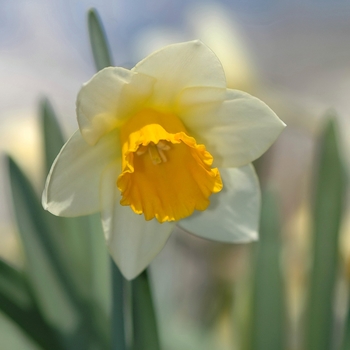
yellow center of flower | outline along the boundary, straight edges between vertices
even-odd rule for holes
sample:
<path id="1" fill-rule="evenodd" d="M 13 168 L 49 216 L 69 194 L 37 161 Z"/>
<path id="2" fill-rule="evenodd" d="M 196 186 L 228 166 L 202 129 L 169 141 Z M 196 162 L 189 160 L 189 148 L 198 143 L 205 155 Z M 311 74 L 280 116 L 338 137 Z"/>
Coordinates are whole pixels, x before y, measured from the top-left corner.
<path id="1" fill-rule="evenodd" d="M 122 195 L 121 204 L 130 206 L 135 213 L 144 214 L 147 221 L 155 217 L 160 222 L 179 220 L 192 214 L 194 210 L 205 210 L 209 204 L 209 196 L 220 191 L 223 186 L 218 168 L 211 168 L 213 157 L 206 150 L 204 145 L 197 144 L 195 139 L 187 135 L 187 131 L 181 121 L 176 115 L 162 113 L 147 109 L 130 118 L 121 128 L 122 158 L 122 172 L 117 181 L 117 185 Z"/>

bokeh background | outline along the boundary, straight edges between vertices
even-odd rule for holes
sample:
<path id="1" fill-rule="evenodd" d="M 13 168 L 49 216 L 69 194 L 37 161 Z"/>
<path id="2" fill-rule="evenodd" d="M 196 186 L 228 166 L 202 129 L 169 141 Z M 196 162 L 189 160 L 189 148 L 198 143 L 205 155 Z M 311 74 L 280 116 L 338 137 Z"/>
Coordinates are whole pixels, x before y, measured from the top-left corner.
<path id="1" fill-rule="evenodd" d="M 0 153 L 10 153 L 29 176 L 38 192 L 42 190 L 43 177 L 42 146 L 38 122 L 38 106 L 42 96 L 47 96 L 53 105 L 65 134 L 70 135 L 77 127 L 75 116 L 75 99 L 82 83 L 88 80 L 95 72 L 87 30 L 87 10 L 93 6 L 98 10 L 106 31 L 115 65 L 129 68 L 152 51 L 166 44 L 199 38 L 215 51 L 223 63 L 229 87 L 244 90 L 264 100 L 288 126 L 276 143 L 261 161 L 256 164 L 263 187 L 273 187 L 278 196 L 282 227 L 281 271 L 286 291 L 289 329 L 287 342 L 290 349 L 300 349 L 300 326 L 305 298 L 304 292 L 309 265 L 310 211 L 315 159 L 318 137 L 326 116 L 336 116 L 339 126 L 340 146 L 345 167 L 350 166 L 350 3 L 346 1 L 293 1 L 253 0 L 199 1 L 119 0 L 115 1 L 21 0 L 12 1 L 0 0 Z M 152 277 L 162 339 L 168 349 L 242 349 L 249 292 L 249 282 L 252 266 L 251 258 L 253 245 L 231 246 L 205 241 L 177 231 L 152 264 Z M 8 188 L 6 163 L 1 159 L 0 169 L 0 256 L 18 266 L 25 264 L 13 217 Z M 350 252 L 348 220 L 345 214 L 339 244 L 342 260 L 346 265 Z M 341 302 L 337 308 L 341 320 L 347 309 L 346 269 L 343 268 L 339 292 Z M 22 336 L 14 324 L 0 314 L 0 334 L 5 330 L 16 335 L 18 349 L 23 349 Z"/>

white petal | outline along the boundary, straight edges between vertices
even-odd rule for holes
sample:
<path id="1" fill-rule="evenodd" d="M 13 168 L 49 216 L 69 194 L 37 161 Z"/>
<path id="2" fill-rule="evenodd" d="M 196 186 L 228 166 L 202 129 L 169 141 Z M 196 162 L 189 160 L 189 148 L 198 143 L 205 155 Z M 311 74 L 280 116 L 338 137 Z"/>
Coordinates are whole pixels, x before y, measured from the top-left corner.
<path id="1" fill-rule="evenodd" d="M 190 134 L 195 137 L 198 143 L 203 143 L 209 152 L 213 155 L 216 167 L 239 167 L 248 164 L 262 155 L 278 137 L 285 125 L 267 105 L 258 99 L 246 93 L 236 90 L 231 90 L 227 89 L 226 98 L 218 109 L 218 104 L 199 105 L 189 109 L 180 116 L 184 123 Z"/>
<path id="2" fill-rule="evenodd" d="M 231 243 L 243 243 L 257 240 L 260 211 L 260 190 L 258 180 L 254 169 L 252 165 L 248 165 L 240 168 L 231 168 L 219 169 L 221 174 L 224 186 L 222 191 L 209 197 L 211 202 L 207 210 L 200 212 L 195 212 L 193 215 L 178 222 L 178 225 L 185 230 L 201 237 L 217 241 Z"/>
<path id="3" fill-rule="evenodd" d="M 79 126 L 83 136 L 88 143 L 92 145 L 96 143 L 99 138 L 122 123 L 125 118 L 135 113 L 140 109 L 151 94 L 154 79 L 145 75 L 122 68 L 118 67 L 107 67 L 96 74 L 86 83 L 82 87 L 77 97 L 76 108 Z"/>
<path id="4" fill-rule="evenodd" d="M 220 106 L 225 99 L 227 94 L 227 88 L 209 87 L 205 87 L 201 86 L 199 87 L 193 87 L 185 88 L 179 95 L 177 102 L 177 112 L 180 117 L 183 115 L 191 118 L 191 109 L 195 107 L 195 113 L 198 112 L 197 108 L 203 107 L 207 114 L 206 108 L 211 104 L 215 104 Z"/>
<path id="5" fill-rule="evenodd" d="M 130 280 L 134 278 L 144 270 L 161 250 L 169 237 L 175 225 L 169 222 L 161 224 L 156 220 L 146 221 L 143 215 L 138 215 L 134 213 L 130 207 L 120 205 L 121 196 L 119 191 L 116 186 L 116 181 L 121 169 L 121 164 L 118 162 L 108 167 L 103 174 L 101 181 L 101 194 L 102 222 L 106 240 L 111 255 L 124 277 Z"/>
<path id="6" fill-rule="evenodd" d="M 226 88 L 226 80 L 224 72 L 220 62 L 214 53 L 200 41 L 191 41 L 167 46 L 145 58 L 134 67 L 133 71 L 142 73 L 152 77 L 156 78 L 151 104 L 155 107 L 163 109 L 173 109 L 177 97 L 182 90 L 189 87 L 199 87 L 204 86 L 222 88 Z"/>
<path id="7" fill-rule="evenodd" d="M 47 210 L 56 215 L 65 216 L 77 216 L 90 214 L 100 210 L 99 193 L 100 178 L 102 173 L 106 166 L 120 156 L 120 148 L 119 133 L 115 130 L 104 137 L 94 146 L 88 145 L 82 137 L 78 129 L 63 147 L 52 166 L 46 181 L 46 184 L 42 199 L 43 207 Z"/>

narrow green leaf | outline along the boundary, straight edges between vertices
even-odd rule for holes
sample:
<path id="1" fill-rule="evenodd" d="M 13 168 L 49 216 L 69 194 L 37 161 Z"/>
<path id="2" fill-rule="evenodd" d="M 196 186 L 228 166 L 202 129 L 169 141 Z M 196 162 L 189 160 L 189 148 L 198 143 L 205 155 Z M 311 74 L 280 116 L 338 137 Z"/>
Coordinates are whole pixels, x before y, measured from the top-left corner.
<path id="1" fill-rule="evenodd" d="M 91 46 L 95 64 L 97 71 L 109 66 L 112 66 L 112 62 L 110 52 L 105 33 L 102 23 L 100 19 L 96 10 L 91 8 L 88 13 L 88 26 Z"/>
<path id="2" fill-rule="evenodd" d="M 85 258 L 86 246 L 86 236 L 85 232 L 81 232 L 80 223 L 77 219 L 69 219 L 54 216 L 46 212 L 45 213 L 41 207 L 37 209 L 47 224 L 45 234 L 51 242 L 51 246 L 56 252 L 57 258 L 64 267 L 66 273 L 68 273 L 74 287 L 82 291 L 87 290 L 86 285 L 86 274 L 84 274 L 87 266 L 88 258 L 82 259 L 82 255 Z M 44 98 L 41 102 L 40 107 L 40 120 L 42 132 L 42 137 L 44 146 L 45 176 L 49 173 L 51 166 L 64 144 L 64 139 L 58 123 L 56 115 L 48 99 Z M 80 269 L 81 264 L 85 269 Z M 81 235 L 82 241 L 79 240 Z"/>
<path id="3" fill-rule="evenodd" d="M 14 350 L 44 350 L 44 348 L 37 343 L 24 332 L 22 330 L 15 322 L 4 313 L 0 309 L 0 319 L 1 341 L 1 348 L 7 350 L 7 349 Z"/>
<path id="4" fill-rule="evenodd" d="M 53 239 L 54 235 L 51 231 L 52 227 L 47 219 L 49 214 L 44 211 L 33 189 L 28 180 L 11 158 L 9 158 L 10 182 L 16 219 L 23 243 L 28 263 L 28 275 L 39 306 L 45 318 L 65 335 L 65 345 L 67 349 L 88 348 L 89 343 L 100 344 L 99 349 L 105 349 L 108 342 L 97 329 L 90 303 L 79 295 L 68 271 L 59 254 L 59 250 Z"/>
<path id="5" fill-rule="evenodd" d="M 25 334 L 39 345 L 45 349 L 63 349 L 59 334 L 46 322 L 38 309 L 29 286 L 25 277 L 21 272 L 10 266 L 7 263 L 0 259 L 0 310 L 16 323 Z"/>
<path id="6" fill-rule="evenodd" d="M 86 309 L 89 307 L 89 316 L 92 322 L 92 326 L 96 329 L 99 345 L 96 349 L 102 350 L 111 348 L 110 318 L 109 318 L 111 307 L 111 293 L 110 264 L 109 255 L 106 246 L 99 213 L 78 219 L 85 224 L 85 228 L 79 234 L 79 238 L 83 240 L 82 234 L 86 234 L 87 246 L 87 252 L 88 260 L 85 264 L 89 274 L 89 279 L 85 287 L 88 291 L 86 298 L 88 303 Z"/>
<path id="7" fill-rule="evenodd" d="M 112 335 L 112 350 L 126 350 L 127 348 L 126 343 L 124 314 L 125 316 L 124 297 L 124 288 L 125 280 L 118 268 L 112 259 L 110 259 L 111 263 L 112 285 L 112 327 L 111 331 Z"/>
<path id="8" fill-rule="evenodd" d="M 114 262 L 111 260 L 110 268 L 112 288 L 112 295 L 104 293 L 99 293 L 101 284 L 107 287 L 108 283 L 108 277 L 104 274 L 98 273 L 101 267 L 98 263 L 101 259 L 95 259 L 92 267 L 95 285 L 93 289 L 97 294 L 100 305 L 110 307 L 109 299 L 112 299 L 112 317 L 111 332 L 112 350 L 125 350 L 126 347 L 124 316 L 125 312 L 124 307 L 124 279 Z M 90 9 L 88 12 L 88 25 L 90 41 L 95 64 L 97 71 L 112 65 L 112 61 L 108 44 L 103 26 L 96 9 Z M 102 248 L 101 239 L 98 246 L 102 249 L 96 249 L 92 254 L 94 257 L 100 256 L 103 262 L 102 271 L 106 272 L 106 261 L 107 251 L 104 243 Z M 95 220 L 95 228 L 96 226 L 96 218 Z M 109 288 L 105 290 L 111 290 Z M 100 228 L 101 231 L 101 223 Z"/>
<path id="9" fill-rule="evenodd" d="M 160 349 L 157 326 L 156 318 L 147 272 L 145 271 L 131 282 L 132 286 L 132 302 L 133 318 L 133 349 L 138 350 L 156 350 Z"/>
<path id="10" fill-rule="evenodd" d="M 42 213 L 50 228 L 46 233 L 50 238 L 65 272 L 68 275 L 79 301 L 81 317 L 90 322 L 90 327 L 94 328 L 102 347 L 107 349 L 110 336 L 108 318 L 110 303 L 109 264 L 108 253 L 106 249 L 99 215 L 76 218 L 69 218 L 57 217 L 47 212 Z M 46 98 L 41 105 L 41 118 L 42 132 L 45 149 L 45 156 L 48 174 L 49 169 L 64 143 L 64 139 L 55 114 L 49 102 Z M 85 337 L 90 338 L 95 334 L 85 329 Z"/>
<path id="11" fill-rule="evenodd" d="M 58 154 L 60 150 L 64 144 L 64 138 L 61 130 L 58 123 L 56 115 L 48 99 L 44 98 L 41 102 L 40 107 L 40 111 L 41 121 L 43 132 L 45 155 L 45 164 L 46 174 L 48 174 L 52 164 Z"/>
<path id="12" fill-rule="evenodd" d="M 251 350 L 280 350 L 284 348 L 284 315 L 285 306 L 284 293 L 280 263 L 281 253 L 281 249 L 279 207 L 273 191 L 264 191 L 262 198 L 262 207 L 260 231 L 260 239 L 256 247 L 256 262 L 255 266 L 252 325 L 252 335 Z"/>
<path id="13" fill-rule="evenodd" d="M 67 335 L 66 340 L 70 336 L 72 340 L 67 343 L 74 344 L 71 348 L 76 348 L 75 344 L 83 342 L 83 338 L 79 335 L 75 336 L 81 322 L 86 324 L 86 320 L 81 317 L 78 310 L 80 301 L 70 280 L 60 261 L 56 248 L 51 239 L 50 228 L 47 221 L 40 203 L 36 196 L 32 187 L 25 176 L 10 157 L 9 161 L 10 182 L 12 193 L 15 216 L 27 258 L 28 275 L 39 306 L 45 318 L 51 324 L 58 328 L 63 333 Z"/>
<path id="14" fill-rule="evenodd" d="M 336 124 L 334 120 L 330 120 L 325 127 L 319 146 L 319 152 L 318 165 L 316 169 L 316 178 L 315 197 L 313 219 L 313 261 L 308 302 L 306 315 L 307 319 L 306 336 L 306 349 L 328 350 L 332 348 L 332 330 L 334 322 L 333 307 L 333 302 L 338 263 L 338 239 L 343 209 L 345 190 L 345 175 L 338 147 Z"/>
<path id="15" fill-rule="evenodd" d="M 348 305 L 348 309 L 347 316 L 345 322 L 344 334 L 341 346 L 341 350 L 349 350 L 350 348 L 350 302 Z"/>
<path id="16" fill-rule="evenodd" d="M 18 270 L 8 264 L 0 258 L 0 289 L 1 293 L 11 300 L 15 304 L 23 308 L 31 307 L 33 303 L 32 297 L 29 293 L 27 283 L 22 273 Z"/>
<path id="17" fill-rule="evenodd" d="M 87 235 L 83 232 L 79 219 L 69 219 L 54 216 L 38 208 L 39 211 L 42 212 L 42 216 L 46 221 L 48 226 L 45 233 L 49 237 L 56 252 L 61 264 L 65 266 L 65 272 L 70 274 L 70 278 L 75 287 L 81 291 L 87 290 L 86 286 L 88 277 L 86 275 L 88 259 L 87 252 Z M 46 168 L 45 176 L 49 173 L 51 166 L 64 144 L 64 139 L 58 123 L 56 115 L 49 101 L 45 97 L 40 104 L 40 118 L 44 148 L 44 156 Z"/>

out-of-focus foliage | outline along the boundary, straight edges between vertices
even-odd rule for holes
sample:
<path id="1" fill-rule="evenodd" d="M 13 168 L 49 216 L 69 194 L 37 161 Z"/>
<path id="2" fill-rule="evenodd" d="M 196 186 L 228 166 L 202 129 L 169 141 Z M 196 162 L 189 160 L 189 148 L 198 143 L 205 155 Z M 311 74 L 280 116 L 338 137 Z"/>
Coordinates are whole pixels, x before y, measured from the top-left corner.
<path id="1" fill-rule="evenodd" d="M 278 350 L 284 348 L 286 339 L 285 334 L 286 330 L 285 317 L 285 310 L 286 306 L 282 276 L 281 263 L 281 238 L 280 213 L 277 199 L 275 194 L 271 191 L 265 190 L 262 197 L 262 208 L 260 230 L 260 241 L 256 245 L 254 271 L 253 298 L 251 338 L 250 345 L 250 350 Z"/>
<path id="2" fill-rule="evenodd" d="M 137 336 L 137 349 L 153 349 L 154 344 L 158 344 L 155 318 L 148 281 L 146 273 L 133 282 L 136 287 L 132 304 L 125 304 L 125 281 L 112 261 L 111 267 L 98 214 L 76 219 L 56 217 L 43 210 L 39 196 L 35 192 L 26 176 L 12 159 L 8 158 L 10 181 L 14 211 L 26 258 L 25 271 L 19 271 L 9 265 L 4 261 L 0 261 L 0 310 L 4 313 L 35 343 L 42 349 L 113 349 L 122 350 L 127 348 L 124 325 L 124 318 L 127 313 L 134 315 L 134 331 Z M 46 175 L 64 142 L 64 138 L 58 124 L 56 116 L 48 100 L 42 100 L 41 105 L 41 121 L 44 151 Z M 97 68 L 102 68 L 111 62 L 109 56 L 102 26 L 95 11 L 91 10 L 89 14 L 89 32 Z M 144 313 L 147 308 L 147 319 Z"/>
<path id="3" fill-rule="evenodd" d="M 151 292 L 146 271 L 144 271 L 140 276 L 131 282 L 132 288 L 133 320 L 133 330 L 134 338 L 133 349 L 135 350 L 139 349 L 150 350 L 160 350 L 155 313 L 152 302 Z"/>
<path id="4" fill-rule="evenodd" d="M 40 200 L 26 177 L 11 158 L 9 159 L 10 183 L 11 187 L 15 214 L 27 261 L 25 274 L 28 278 L 29 289 L 34 299 L 38 314 L 37 318 L 50 330 L 46 334 L 54 333 L 53 342 L 57 348 L 75 349 L 80 347 L 88 349 L 93 346 L 103 349 L 109 343 L 108 320 L 109 299 L 108 276 L 108 258 L 101 230 L 95 217 L 88 217 L 80 219 L 70 219 L 54 217 L 43 210 Z M 46 100 L 42 105 L 42 121 L 47 163 L 52 162 L 53 150 L 60 148 L 59 139 L 63 139 L 53 112 Z M 4 300 L 4 307 L 8 306 L 8 301 Z M 44 333 L 42 328 L 38 333 Z"/>
<path id="5" fill-rule="evenodd" d="M 88 13 L 88 26 L 91 46 L 95 64 L 97 72 L 98 71 L 108 66 L 112 66 L 112 62 L 109 48 L 105 33 L 97 12 L 93 9 L 90 9 Z"/>
<path id="6" fill-rule="evenodd" d="M 21 349 L 108 349 L 123 350 L 130 347 L 134 350 L 154 350 L 163 348 L 158 339 L 156 316 L 147 274 L 143 274 L 130 284 L 124 280 L 114 263 L 109 259 L 105 245 L 99 219 L 96 215 L 77 219 L 57 218 L 45 212 L 41 207 L 40 199 L 25 175 L 12 159 L 8 159 L 14 211 L 27 263 L 22 271 L 0 260 L 0 311 L 25 335 L 21 341 Z M 312 246 L 309 253 L 311 263 L 307 285 L 308 296 L 305 300 L 303 315 L 297 330 L 292 329 L 285 286 L 289 278 L 283 265 L 283 219 L 280 215 L 277 195 L 268 189 L 263 192 L 260 242 L 256 243 L 251 255 L 252 279 L 246 278 L 246 291 L 243 314 L 249 321 L 238 340 L 225 346 L 206 335 L 221 322 L 231 327 L 231 334 L 238 331 L 231 325 L 238 323 L 235 317 L 227 317 L 229 307 L 237 308 L 242 302 L 241 295 L 226 298 L 233 290 L 224 283 L 225 292 L 208 299 L 209 304 L 216 296 L 227 299 L 231 302 L 215 301 L 226 317 L 213 313 L 213 322 L 207 322 L 202 332 L 195 334 L 184 325 L 181 329 L 187 331 L 165 340 L 166 334 L 160 334 L 160 338 L 173 350 L 188 349 L 231 349 L 235 343 L 236 349 L 263 350 L 285 349 L 308 350 L 348 349 L 350 345 L 350 311 L 347 319 L 339 318 L 335 311 L 339 296 L 335 291 L 340 280 L 341 261 L 338 248 L 340 227 L 343 219 L 345 194 L 347 189 L 339 146 L 336 121 L 332 119 L 326 124 L 319 142 L 312 181 L 315 185 L 312 215 Z M 45 168 L 47 173 L 64 140 L 54 112 L 47 99 L 41 102 L 41 122 L 44 148 Z M 88 15 L 90 39 L 96 67 L 100 69 L 111 64 L 108 46 L 101 23 L 95 11 L 91 10 Z M 1 329 L 1 343 L 8 347 L 15 343 L 6 332 Z"/>
<path id="7" fill-rule="evenodd" d="M 159 345 L 155 315 L 149 284 L 147 272 L 145 272 L 134 280 L 132 283 L 133 288 L 131 290 L 132 299 L 131 304 L 126 303 L 127 296 L 125 294 L 125 289 L 128 282 L 124 279 L 115 263 L 111 259 L 112 281 L 112 320 L 111 324 L 112 346 L 112 350 L 123 350 L 128 348 L 128 342 L 126 338 L 126 326 L 125 317 L 126 313 L 132 314 L 132 322 L 133 326 L 131 331 L 133 335 L 133 339 L 128 341 L 133 349 L 148 350 L 157 350 Z M 111 65 L 112 59 L 110 55 L 104 29 L 96 10 L 92 9 L 88 12 L 88 22 L 90 41 L 96 68 L 99 70 Z"/>
<path id="8" fill-rule="evenodd" d="M 337 126 L 334 120 L 330 120 L 327 124 L 321 137 L 315 170 L 315 193 L 313 207 L 313 229 L 312 262 L 309 291 L 305 316 L 306 320 L 305 349 L 313 349 L 326 350 L 334 348 L 335 334 L 334 335 L 335 321 L 334 305 L 335 301 L 335 289 L 339 272 L 338 268 L 339 254 L 339 236 L 344 204 L 346 183 L 344 169 L 339 151 L 337 132 Z"/>

